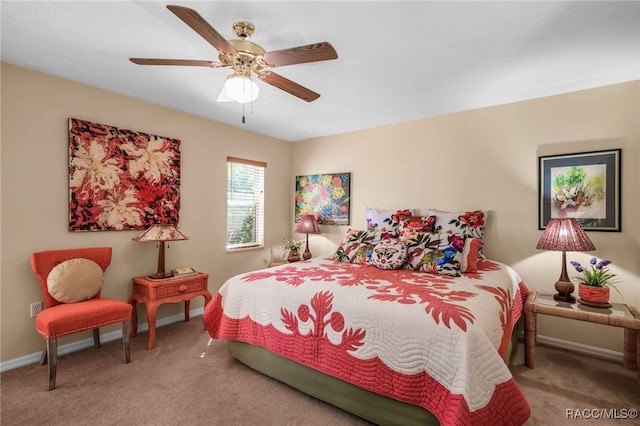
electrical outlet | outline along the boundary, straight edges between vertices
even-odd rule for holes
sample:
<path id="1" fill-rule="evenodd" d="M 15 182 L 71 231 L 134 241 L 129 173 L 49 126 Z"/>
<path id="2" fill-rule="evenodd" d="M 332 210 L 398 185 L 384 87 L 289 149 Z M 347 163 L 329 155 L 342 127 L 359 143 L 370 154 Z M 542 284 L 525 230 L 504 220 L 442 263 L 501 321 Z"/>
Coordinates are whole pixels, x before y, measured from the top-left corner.
<path id="1" fill-rule="evenodd" d="M 43 307 L 42 302 L 36 302 L 30 304 L 30 317 L 33 318 L 34 318 L 42 311 Z"/>

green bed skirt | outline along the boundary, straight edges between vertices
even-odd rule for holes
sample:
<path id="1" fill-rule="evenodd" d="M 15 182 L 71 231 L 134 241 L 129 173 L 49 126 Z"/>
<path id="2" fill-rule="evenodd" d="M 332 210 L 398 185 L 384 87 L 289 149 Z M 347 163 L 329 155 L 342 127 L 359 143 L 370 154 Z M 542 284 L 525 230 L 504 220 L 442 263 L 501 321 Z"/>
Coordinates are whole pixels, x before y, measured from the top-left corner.
<path id="1" fill-rule="evenodd" d="M 319 399 L 378 425 L 400 425 L 404 426 L 419 425 L 439 425 L 437 418 L 431 413 L 421 407 L 403 402 L 371 392 L 344 381 L 275 354 L 264 348 L 237 341 L 228 341 L 228 351 L 230 355 L 251 368 L 280 381 L 304 393 Z M 517 343 L 517 324 L 512 334 L 509 347 L 505 355 L 505 363 L 509 365 L 511 354 L 513 349 Z"/>

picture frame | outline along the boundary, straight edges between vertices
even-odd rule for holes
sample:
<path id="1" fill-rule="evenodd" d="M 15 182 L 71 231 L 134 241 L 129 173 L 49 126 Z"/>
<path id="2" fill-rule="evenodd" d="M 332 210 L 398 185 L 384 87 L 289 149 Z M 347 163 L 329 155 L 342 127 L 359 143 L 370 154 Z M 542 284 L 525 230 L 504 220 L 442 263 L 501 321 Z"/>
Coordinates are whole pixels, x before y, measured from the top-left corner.
<path id="1" fill-rule="evenodd" d="M 350 181 L 351 173 L 330 173 L 328 174 L 322 174 L 304 175 L 296 176 L 295 191 L 295 222 L 297 223 L 302 215 L 309 214 L 314 214 L 319 224 L 336 225 L 350 225 Z"/>
<path id="2" fill-rule="evenodd" d="M 180 140 L 69 117 L 68 149 L 69 153 L 69 232 L 98 231 L 143 230 L 155 224 L 169 224 L 177 226 L 179 222 L 180 198 Z"/>
<path id="3" fill-rule="evenodd" d="M 621 149 L 607 150 L 548 156 L 540 156 L 538 165 L 539 179 L 539 230 L 545 229 L 550 219 L 566 217 L 574 217 L 586 231 L 604 231 L 621 232 Z"/>

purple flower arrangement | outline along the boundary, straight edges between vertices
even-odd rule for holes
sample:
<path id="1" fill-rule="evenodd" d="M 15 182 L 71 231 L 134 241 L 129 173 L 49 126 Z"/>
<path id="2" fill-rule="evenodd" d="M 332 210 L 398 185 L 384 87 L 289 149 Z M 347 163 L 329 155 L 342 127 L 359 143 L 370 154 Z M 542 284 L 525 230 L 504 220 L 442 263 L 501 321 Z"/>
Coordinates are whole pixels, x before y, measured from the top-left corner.
<path id="1" fill-rule="evenodd" d="M 607 267 L 612 262 L 609 260 L 599 260 L 593 256 L 590 261 L 588 267 L 583 267 L 578 261 L 571 261 L 571 263 L 578 273 L 578 277 L 575 277 L 576 281 L 581 284 L 593 287 L 599 287 L 603 288 L 610 287 L 614 288 L 613 283 L 615 279 L 615 274 L 611 273 Z"/>

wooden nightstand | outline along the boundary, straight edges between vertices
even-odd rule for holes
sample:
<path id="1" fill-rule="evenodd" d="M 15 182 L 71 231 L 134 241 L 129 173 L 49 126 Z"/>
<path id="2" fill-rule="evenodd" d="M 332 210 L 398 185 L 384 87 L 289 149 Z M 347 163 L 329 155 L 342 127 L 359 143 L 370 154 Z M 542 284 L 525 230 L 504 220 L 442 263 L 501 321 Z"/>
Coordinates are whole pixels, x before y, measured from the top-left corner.
<path id="1" fill-rule="evenodd" d="M 213 297 L 208 289 L 208 274 L 200 272 L 194 275 L 158 280 L 149 279 L 147 276 L 133 278 L 133 292 L 128 302 L 133 306 L 133 311 L 131 337 L 135 337 L 137 334 L 138 320 L 136 307 L 138 302 L 146 304 L 146 308 L 149 330 L 149 337 L 147 349 L 152 350 L 155 345 L 156 321 L 156 310 L 161 304 L 168 303 L 178 303 L 184 301 L 185 307 L 185 321 L 189 321 L 189 310 L 190 300 L 197 296 L 203 296 L 205 299 L 205 307 Z"/>
<path id="2" fill-rule="evenodd" d="M 525 364 L 530 368 L 535 368 L 535 354 L 537 318 L 537 313 L 624 328 L 624 343 L 623 366 L 631 370 L 639 370 L 638 382 L 640 386 L 640 315 L 635 307 L 624 304 L 613 304 L 612 308 L 605 309 L 589 307 L 578 303 L 568 303 L 555 301 L 552 296 L 543 295 L 536 292 L 530 292 L 524 307 L 525 321 Z"/>

